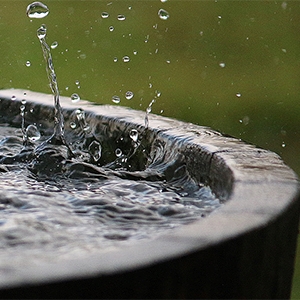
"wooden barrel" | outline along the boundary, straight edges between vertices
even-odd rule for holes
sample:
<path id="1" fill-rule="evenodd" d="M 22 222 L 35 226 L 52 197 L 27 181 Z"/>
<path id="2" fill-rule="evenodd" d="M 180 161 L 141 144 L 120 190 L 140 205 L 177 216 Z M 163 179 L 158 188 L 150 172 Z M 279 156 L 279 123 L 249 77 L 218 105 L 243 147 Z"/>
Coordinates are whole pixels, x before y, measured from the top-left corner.
<path id="1" fill-rule="evenodd" d="M 209 185 L 213 191 L 225 204 L 205 218 L 187 225 L 182 226 L 156 238 L 141 240 L 121 249 L 106 250 L 100 249 L 98 253 L 75 260 L 67 260 L 59 263 L 51 262 L 40 266 L 36 265 L 26 269 L 0 270 L 0 295 L 4 298 L 10 297 L 27 298 L 195 298 L 289 298 L 293 273 L 300 206 L 299 183 L 296 175 L 275 153 L 258 148 L 231 137 L 226 137 L 208 128 L 154 115 L 149 115 L 150 126 L 149 130 L 153 132 L 156 139 L 168 144 L 170 151 L 178 151 L 184 156 L 189 173 L 198 181 Z M 117 106 L 95 106 L 84 101 L 74 104 L 69 99 L 62 97 L 61 102 L 67 122 L 72 111 L 79 107 L 85 110 L 88 123 L 114 124 L 120 129 L 130 125 L 143 128 L 145 113 Z M 52 114 L 52 96 L 26 91 L 27 106 L 34 108 L 35 114 Z M 17 101 L 10 101 L 12 95 L 21 100 L 25 92 L 21 90 L 1 90 L 0 95 L 0 114 L 12 114 L 18 107 Z"/>

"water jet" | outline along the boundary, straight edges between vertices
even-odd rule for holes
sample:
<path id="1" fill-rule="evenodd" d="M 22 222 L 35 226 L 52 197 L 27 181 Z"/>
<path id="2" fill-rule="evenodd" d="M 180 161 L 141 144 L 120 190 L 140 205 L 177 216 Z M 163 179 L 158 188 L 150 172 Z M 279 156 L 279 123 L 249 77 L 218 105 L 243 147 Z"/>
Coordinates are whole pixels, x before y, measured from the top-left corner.
<path id="1" fill-rule="evenodd" d="M 72 102 L 70 98 L 61 97 L 65 126 L 66 141 L 78 128 L 88 128 L 86 138 L 96 137 L 102 144 L 100 157 L 93 167 L 83 161 L 71 163 L 69 180 L 76 180 L 87 175 L 87 181 L 77 189 L 76 193 L 90 189 L 90 193 L 83 199 L 73 199 L 74 194 L 69 193 L 66 199 L 59 198 L 67 182 L 60 182 L 60 169 L 40 177 L 33 173 L 26 173 L 31 192 L 28 199 L 36 199 L 45 212 L 37 209 L 16 187 L 21 184 L 21 177 L 10 188 L 4 175 L 19 167 L 12 160 L 1 168 L 3 190 L 0 200 L 4 212 L 9 209 L 9 214 L 3 216 L 1 239 L 7 242 L 0 247 L 0 256 L 3 262 L 0 268 L 0 294 L 4 297 L 14 296 L 23 297 L 106 298 L 110 297 L 153 298 L 288 298 L 290 294 L 300 205 L 298 179 L 294 172 L 284 164 L 277 154 L 220 134 L 212 129 L 159 116 L 148 114 L 148 126 L 145 127 L 145 113 L 122 107 L 103 105 L 94 105 L 86 101 Z M 148 212 L 138 212 L 149 229 L 146 218 L 159 225 L 151 232 L 134 235 L 130 228 L 127 235 L 123 219 L 114 230 L 104 233 L 109 243 L 93 241 L 89 242 L 92 232 L 80 231 L 78 237 L 78 243 L 68 248 L 67 235 L 63 235 L 62 228 L 71 236 L 75 231 L 72 221 L 82 220 L 82 228 L 98 228 L 103 231 L 99 221 L 100 204 L 93 196 L 93 184 L 103 182 L 107 176 L 114 175 L 128 179 L 145 198 L 150 199 L 142 183 L 146 180 L 155 186 L 156 182 L 173 183 L 178 194 L 183 193 L 178 202 L 186 200 L 186 208 L 194 198 L 185 194 L 185 189 L 180 190 L 186 179 L 193 186 L 210 189 L 214 198 L 210 199 L 213 209 L 200 205 L 203 210 L 197 215 L 191 215 L 187 210 L 188 222 L 178 223 L 169 222 L 163 223 Z M 25 122 L 36 126 L 44 137 L 50 136 L 54 115 L 52 96 L 24 90 L 1 90 L 0 95 L 1 121 L 10 131 L 10 145 L 14 145 L 13 134 L 21 125 L 20 104 L 26 92 Z M 68 205 L 88 204 L 85 209 L 81 206 L 60 223 L 47 220 L 47 203 L 56 200 L 60 203 L 54 214 L 65 217 L 68 213 Z M 166 206 L 156 197 L 151 207 L 160 206 L 160 216 L 176 215 L 174 211 Z M 167 165 L 163 172 L 149 173 L 143 165 L 162 166 L 162 161 Z M 125 167 L 115 153 L 118 148 L 129 158 L 134 157 Z M 122 216 L 135 226 L 134 233 L 142 225 L 129 213 Z M 118 213 L 119 207 L 104 202 L 104 206 L 114 218 Z M 135 150 L 136 131 L 148 141 Z M 85 113 L 84 122 L 80 122 L 76 115 L 78 109 Z M 109 166 L 111 174 L 106 169 L 99 172 L 98 164 Z M 173 192 L 171 184 L 163 186 L 168 194 Z M 120 205 L 126 210 L 134 210 L 134 205 L 127 208 L 124 200 Z M 170 157 L 171 162 L 156 160 L 157 157 Z M 85 217 L 86 212 L 95 217 L 95 223 Z M 50 236 L 53 231 L 57 234 L 54 246 Z M 127 196 L 122 193 L 122 186 L 118 186 L 120 199 Z M 35 232 L 41 233 L 41 239 L 37 242 Z M 66 159 L 63 154 L 56 162 L 60 163 Z M 51 183 L 52 176 L 57 179 L 55 184 Z M 118 203 L 117 198 L 111 198 L 112 202 Z M 99 194 L 109 191 L 99 189 Z M 13 221 L 9 221 L 10 215 L 14 216 Z M 160 194 L 163 198 L 164 192 L 160 189 Z M 24 217 L 30 211 L 30 218 Z M 19 252 L 27 247 L 29 251 Z"/>

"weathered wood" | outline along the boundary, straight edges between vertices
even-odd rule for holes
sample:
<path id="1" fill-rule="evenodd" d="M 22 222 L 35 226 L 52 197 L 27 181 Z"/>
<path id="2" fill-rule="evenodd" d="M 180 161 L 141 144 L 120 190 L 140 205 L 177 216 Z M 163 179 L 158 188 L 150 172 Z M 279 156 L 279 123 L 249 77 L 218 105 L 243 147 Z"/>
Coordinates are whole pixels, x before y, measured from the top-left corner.
<path id="1" fill-rule="evenodd" d="M 294 263 L 300 204 L 298 179 L 294 172 L 284 164 L 278 155 L 230 137 L 225 137 L 208 128 L 150 114 L 151 137 L 168 143 L 170 151 L 178 151 L 184 155 L 189 172 L 198 181 L 208 183 L 214 191 L 226 204 L 206 218 L 182 227 L 150 241 L 144 240 L 123 248 L 106 251 L 100 250 L 97 254 L 74 261 L 72 260 L 32 267 L 25 270 L 21 268 L 8 272 L 0 269 L 0 293 L 1 297 L 60 298 L 230 298 L 289 298 Z M 144 127 L 144 113 L 116 106 L 94 106 L 84 101 L 74 104 L 63 96 L 61 100 L 66 119 L 79 105 L 86 111 L 89 123 L 96 127 L 99 122 L 104 126 L 109 123 L 122 128 L 133 126 Z M 28 105 L 34 108 L 34 118 L 40 115 L 50 117 L 43 122 L 52 122 L 52 96 L 26 91 L 26 98 Z M 0 113 L 10 115 L 18 108 L 17 102 L 7 100 L 14 94 L 20 101 L 24 92 L 20 90 L 2 90 L 0 94 Z"/>

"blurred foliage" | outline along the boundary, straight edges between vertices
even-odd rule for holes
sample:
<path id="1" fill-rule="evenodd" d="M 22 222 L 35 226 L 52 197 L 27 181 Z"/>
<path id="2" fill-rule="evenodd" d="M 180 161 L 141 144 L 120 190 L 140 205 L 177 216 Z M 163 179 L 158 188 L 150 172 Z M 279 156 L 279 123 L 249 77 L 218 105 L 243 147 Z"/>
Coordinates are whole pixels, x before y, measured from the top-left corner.
<path id="1" fill-rule="evenodd" d="M 51 50 L 62 96 L 69 96 L 76 91 L 83 99 L 105 104 L 113 104 L 112 97 L 117 94 L 121 100 L 120 105 L 145 110 L 153 98 L 157 101 L 151 106 L 154 113 L 208 126 L 277 153 L 300 175 L 300 161 L 299 157 L 300 139 L 299 117 L 300 113 L 299 91 L 300 63 L 300 1 L 295 1 L 148 1 L 45 1 L 51 12 L 45 19 L 30 20 L 25 13 L 29 1 L 1 1 L 0 14 L 0 52 L 2 73 L 0 80 L 0 88 L 21 88 L 50 93 L 42 54 L 35 30 L 44 22 L 48 27 L 47 43 L 58 42 L 58 48 Z M 298 254 L 293 297 L 300 298 L 300 258 Z M 169 17 L 166 21 L 159 18 L 158 12 L 161 8 L 169 12 Z M 125 98 L 126 91 L 132 91 L 135 95 L 130 101 Z M 108 18 L 102 18 L 102 12 L 110 13 Z M 124 56 L 130 56 L 130 62 L 123 62 Z M 127 18 L 122 21 L 118 20 L 118 15 L 123 15 Z M 25 66 L 30 60 L 30 67 Z M 111 25 L 115 30 L 109 31 Z"/>

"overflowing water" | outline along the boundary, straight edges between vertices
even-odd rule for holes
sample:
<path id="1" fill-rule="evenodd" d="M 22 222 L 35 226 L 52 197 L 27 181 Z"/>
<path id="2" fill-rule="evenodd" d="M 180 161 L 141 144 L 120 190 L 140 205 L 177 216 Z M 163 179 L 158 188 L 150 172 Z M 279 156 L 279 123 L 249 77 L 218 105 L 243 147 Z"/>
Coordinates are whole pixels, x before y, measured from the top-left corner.
<path id="1" fill-rule="evenodd" d="M 194 180 L 190 175 L 185 164 L 184 156 L 177 151 L 172 151 L 172 145 L 157 139 L 148 130 L 148 117 L 155 99 L 151 101 L 146 111 L 145 128 L 122 128 L 115 125 L 106 126 L 87 117 L 85 111 L 79 108 L 70 113 L 65 120 L 60 104 L 58 86 L 50 49 L 46 41 L 47 27 L 41 24 L 37 32 L 45 60 L 48 78 L 54 97 L 54 112 L 47 110 L 48 115 L 36 112 L 39 108 L 31 105 L 26 99 L 26 93 L 20 102 L 13 95 L 11 101 L 18 109 L 0 115 L 0 173 L 2 191 L 0 198 L 0 268 L 12 263 L 5 259 L 13 255 L 15 262 L 24 265 L 45 260 L 57 260 L 82 254 L 142 239 L 153 238 L 169 230 L 204 217 L 221 204 L 208 187 Z M 35 2 L 27 7 L 27 15 L 32 18 L 41 18 L 49 13 L 47 6 L 39 2 Z M 71 97 L 73 104 L 80 101 L 79 95 L 74 93 Z M 125 95 L 128 100 L 134 96 L 129 90 Z M 121 99 L 115 95 L 112 100 L 117 104 Z M 54 120 L 54 128 L 48 125 L 52 116 Z M 107 13 L 102 13 L 103 18 L 109 17 Z M 156 98 L 160 96 L 160 92 L 156 91 Z M 117 17 L 122 21 L 126 16 Z"/>

